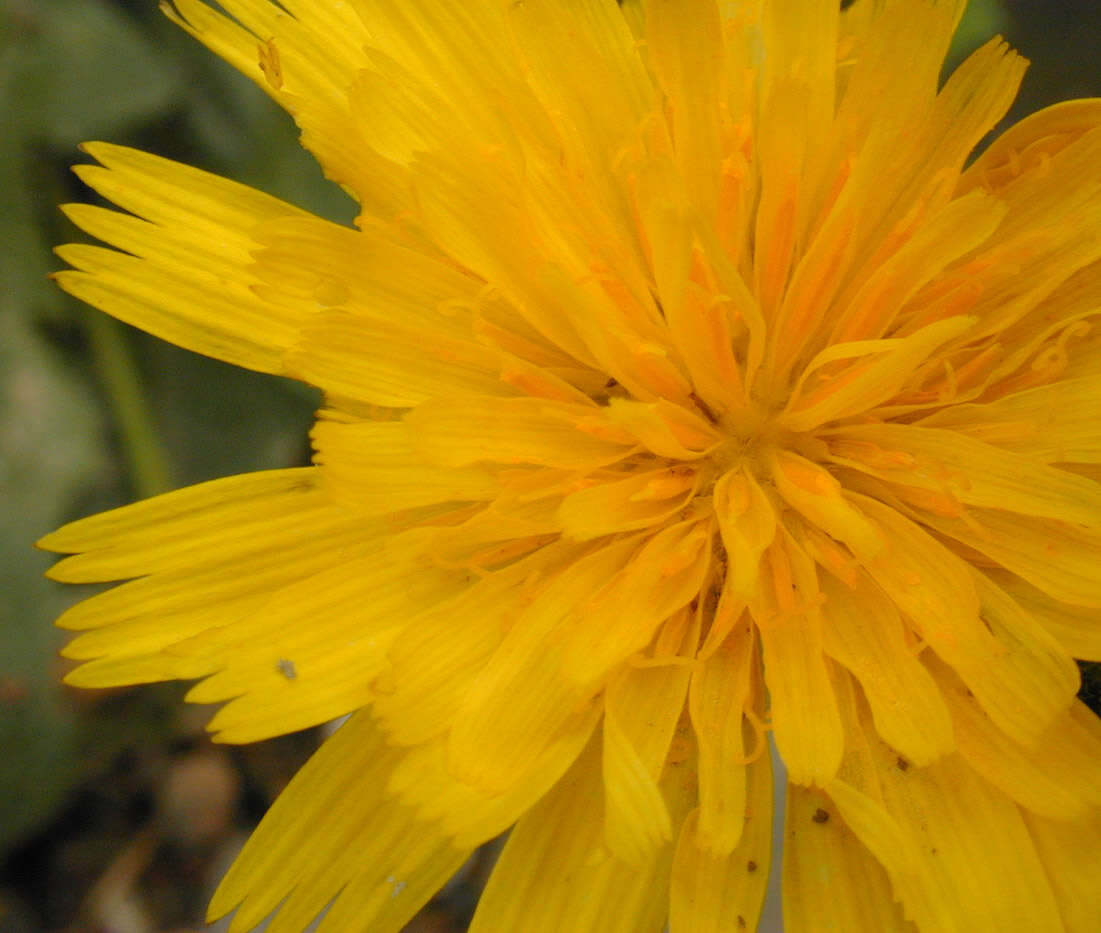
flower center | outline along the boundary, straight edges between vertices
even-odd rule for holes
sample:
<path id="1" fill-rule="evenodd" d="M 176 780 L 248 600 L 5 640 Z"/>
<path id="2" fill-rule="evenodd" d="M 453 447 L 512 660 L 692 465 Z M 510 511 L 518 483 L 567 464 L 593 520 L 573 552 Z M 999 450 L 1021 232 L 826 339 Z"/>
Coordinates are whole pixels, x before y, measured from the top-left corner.
<path id="1" fill-rule="evenodd" d="M 745 468 L 765 483 L 771 486 L 772 460 L 775 454 L 785 450 L 796 453 L 813 462 L 823 461 L 828 451 L 825 443 L 811 432 L 796 432 L 784 427 L 778 416 L 780 409 L 756 403 L 735 414 L 725 414 L 718 419 L 718 426 L 727 437 L 709 456 L 712 474 L 716 480 L 727 473 Z"/>
<path id="2" fill-rule="evenodd" d="M 754 404 L 736 416 L 725 414 L 719 420 L 719 427 L 729 437 L 711 455 L 720 475 L 747 463 L 756 474 L 762 472 L 763 461 L 767 454 L 783 442 L 782 431 L 778 426 L 774 412 Z"/>

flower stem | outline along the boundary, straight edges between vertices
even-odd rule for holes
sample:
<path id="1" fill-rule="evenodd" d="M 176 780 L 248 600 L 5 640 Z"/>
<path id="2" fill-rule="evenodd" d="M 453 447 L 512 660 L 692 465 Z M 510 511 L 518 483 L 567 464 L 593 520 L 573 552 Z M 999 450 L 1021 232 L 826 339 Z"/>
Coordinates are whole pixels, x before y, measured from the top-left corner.
<path id="1" fill-rule="evenodd" d="M 172 489 L 171 472 L 166 454 L 159 439 L 154 417 L 143 389 L 132 350 L 128 346 L 121 324 L 103 313 L 91 313 L 85 317 L 85 327 L 89 340 L 94 368 L 103 387 L 134 492 L 143 499 Z"/>

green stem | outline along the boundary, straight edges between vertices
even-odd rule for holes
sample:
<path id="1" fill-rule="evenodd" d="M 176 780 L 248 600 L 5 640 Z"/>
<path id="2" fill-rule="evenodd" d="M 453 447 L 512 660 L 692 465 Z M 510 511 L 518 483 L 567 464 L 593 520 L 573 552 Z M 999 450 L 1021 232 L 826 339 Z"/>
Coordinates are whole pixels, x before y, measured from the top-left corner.
<path id="1" fill-rule="evenodd" d="M 106 314 L 88 311 L 85 318 L 94 367 L 102 383 L 135 493 L 143 499 L 172 489 L 171 473 L 165 452 L 159 440 L 153 415 L 143 390 L 132 351 L 128 346 L 121 325 Z"/>

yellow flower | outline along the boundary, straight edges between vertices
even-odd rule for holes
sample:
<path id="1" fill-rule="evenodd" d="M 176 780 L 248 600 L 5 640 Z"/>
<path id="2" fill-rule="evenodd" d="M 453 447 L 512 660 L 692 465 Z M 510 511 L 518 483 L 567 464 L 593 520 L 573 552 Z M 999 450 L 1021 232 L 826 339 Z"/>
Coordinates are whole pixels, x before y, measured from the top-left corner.
<path id="1" fill-rule="evenodd" d="M 41 542 L 69 556 L 52 573 L 68 582 L 132 580 L 70 609 L 72 684 L 95 686 L 196 678 L 189 700 L 226 703 L 210 724 L 220 742 L 249 742 L 353 713 L 277 801 L 215 896 L 211 911 L 246 931 L 278 906 L 270 932 L 301 929 L 332 900 L 325 929 L 396 931 L 482 842 L 515 826 L 475 916 L 474 931 L 722 931 L 756 927 L 771 861 L 769 732 L 789 775 L 782 866 L 787 931 L 1095 932 L 1101 904 L 1101 724 L 1077 699 L 1077 658 L 1101 659 L 1101 262 L 1101 101 L 1068 102 L 1024 120 L 967 163 L 1013 99 L 1025 63 L 997 39 L 980 48 L 938 89 L 938 73 L 963 0 L 782 0 L 479 0 L 220 0 L 235 22 L 195 0 L 176 0 L 170 16 L 262 86 L 299 121 L 304 143 L 363 208 L 354 230 L 323 221 L 263 194 L 154 156 L 97 142 L 80 177 L 127 213 L 75 204 L 69 216 L 113 249 L 68 245 L 61 287 L 104 311 L 181 345 L 253 369 L 296 377 L 324 389 L 313 467 L 226 478 L 77 522 Z"/>

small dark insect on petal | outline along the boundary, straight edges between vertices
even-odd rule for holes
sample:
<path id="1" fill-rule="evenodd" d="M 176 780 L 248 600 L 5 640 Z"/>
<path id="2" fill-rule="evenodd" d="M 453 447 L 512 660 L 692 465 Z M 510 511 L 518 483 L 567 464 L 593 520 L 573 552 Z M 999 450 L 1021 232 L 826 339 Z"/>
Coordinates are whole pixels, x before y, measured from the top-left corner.
<path id="1" fill-rule="evenodd" d="M 280 673 L 288 680 L 292 681 L 296 679 L 297 675 L 296 669 L 294 663 L 288 659 L 280 658 L 277 662 L 277 667 Z"/>
<path id="2" fill-rule="evenodd" d="M 812 820 L 817 823 L 824 824 L 829 820 L 830 814 L 825 810 L 818 807 L 812 816 Z"/>
<path id="3" fill-rule="evenodd" d="M 756 862 L 750 859 L 747 863 L 747 871 L 751 873 L 756 871 L 758 866 Z"/>

